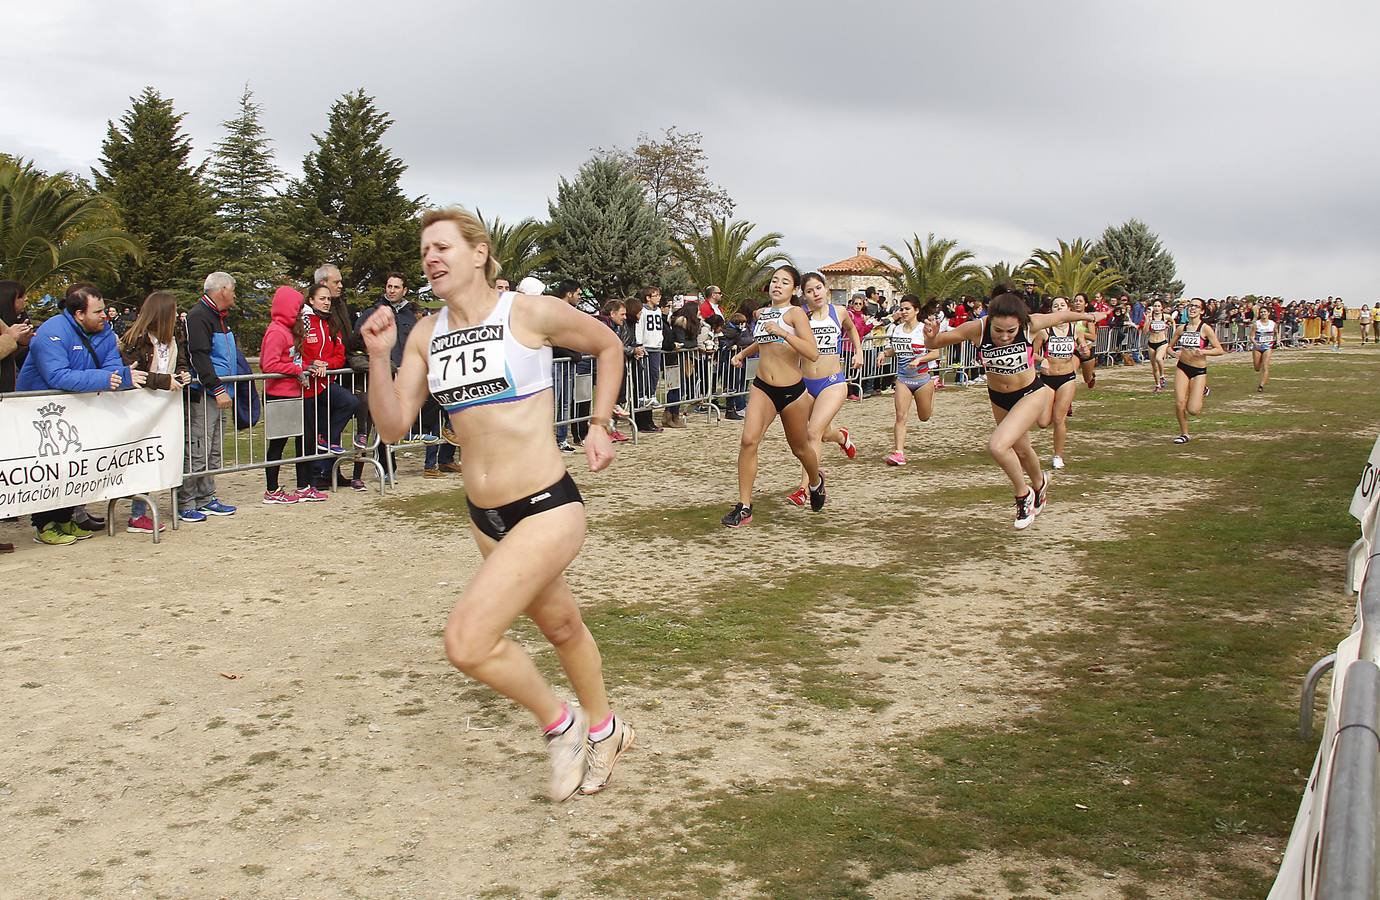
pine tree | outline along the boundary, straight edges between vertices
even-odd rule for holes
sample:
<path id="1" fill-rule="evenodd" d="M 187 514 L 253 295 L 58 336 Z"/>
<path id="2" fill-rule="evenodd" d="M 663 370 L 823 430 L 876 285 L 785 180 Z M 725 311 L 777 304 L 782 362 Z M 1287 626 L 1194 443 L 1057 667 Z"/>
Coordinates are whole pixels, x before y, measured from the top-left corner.
<path id="1" fill-rule="evenodd" d="M 211 238 L 193 241 L 192 266 L 194 272 L 226 271 L 237 279 L 237 301 L 230 314 L 230 325 L 249 348 L 255 348 L 270 320 L 272 292 L 285 278 L 287 263 L 271 244 L 269 224 L 276 200 L 272 188 L 284 175 L 275 164 L 270 143 L 259 120 L 261 109 L 247 85 L 239 103 L 239 115 L 222 123 L 227 135 L 215 145 L 209 162 L 209 184 L 216 207 L 218 230 Z"/>
<path id="2" fill-rule="evenodd" d="M 1121 288 L 1131 295 L 1144 299 L 1160 294 L 1169 293 L 1176 297 L 1182 294 L 1185 285 L 1176 278 L 1176 265 L 1173 255 L 1163 247 L 1158 236 L 1151 231 L 1146 223 L 1134 218 L 1118 227 L 1108 226 L 1093 249 L 1095 254 L 1105 257 L 1105 265 L 1122 275 Z"/>
<path id="3" fill-rule="evenodd" d="M 153 290 L 194 285 L 198 279 L 190 264 L 195 240 L 216 232 L 209 192 L 202 180 L 204 167 L 190 165 L 191 141 L 180 129 L 184 115 L 175 113 L 173 103 L 148 86 L 132 103 L 118 125 L 109 121 L 100 169 L 92 169 L 96 188 L 111 201 L 126 231 L 135 235 L 144 249 L 143 260 L 122 265 L 117 278 L 106 286 L 113 299 L 138 303 Z"/>
<path id="4" fill-rule="evenodd" d="M 597 155 L 584 164 L 573 181 L 560 178 L 556 201 L 548 204 L 552 231 L 547 244 L 553 255 L 552 269 L 593 289 L 597 296 L 625 296 L 644 285 L 654 283 L 670 249 L 667 228 L 645 196 L 642 187 L 621 162 L 607 155 Z"/>
<path id="5" fill-rule="evenodd" d="M 292 271 L 307 277 L 318 266 L 329 261 L 339 266 L 347 288 L 357 290 L 368 286 L 381 287 L 390 269 L 412 273 L 414 284 L 419 278 L 417 217 L 424 199 L 404 196 L 399 181 L 407 166 L 381 143 L 393 120 L 361 89 L 344 95 L 332 105 L 325 134 L 312 136 L 318 147 L 303 159 L 303 178 L 292 180 L 283 196 L 274 233 Z"/>

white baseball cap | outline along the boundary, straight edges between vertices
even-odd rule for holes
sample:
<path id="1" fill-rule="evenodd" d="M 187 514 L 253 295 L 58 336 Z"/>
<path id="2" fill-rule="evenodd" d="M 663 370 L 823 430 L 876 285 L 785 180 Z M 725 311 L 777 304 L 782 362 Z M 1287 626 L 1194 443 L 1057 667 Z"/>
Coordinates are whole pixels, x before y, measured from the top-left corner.
<path id="1" fill-rule="evenodd" d="M 521 280 L 517 286 L 517 292 L 529 295 L 542 295 L 545 291 L 545 285 L 538 279 L 532 276 L 528 276 Z"/>

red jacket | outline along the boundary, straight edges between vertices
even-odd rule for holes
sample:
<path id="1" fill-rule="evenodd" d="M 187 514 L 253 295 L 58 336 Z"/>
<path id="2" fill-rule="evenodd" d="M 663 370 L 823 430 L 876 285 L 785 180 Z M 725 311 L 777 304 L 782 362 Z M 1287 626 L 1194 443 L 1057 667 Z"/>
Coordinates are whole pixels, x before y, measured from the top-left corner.
<path id="1" fill-rule="evenodd" d="M 318 360 L 325 360 L 327 369 L 340 369 L 346 366 L 346 354 L 342 337 L 332 332 L 330 319 L 317 314 L 309 304 L 302 307 L 303 320 L 307 331 L 302 350 L 302 361 L 304 369 L 309 367 Z M 304 391 L 304 396 L 313 397 L 325 389 L 331 380 L 329 376 L 323 378 L 311 377 Z"/>
<path id="2" fill-rule="evenodd" d="M 1100 317 L 1095 324 L 1099 327 L 1106 327 L 1111 315 L 1111 307 L 1104 300 L 1095 300 L 1090 311 L 1099 314 Z"/>
<path id="3" fill-rule="evenodd" d="M 260 354 L 260 368 L 265 373 L 289 375 L 294 377 L 268 380 L 264 392 L 271 397 L 298 397 L 302 395 L 302 386 L 298 377 L 304 370 L 301 360 L 295 357 L 292 326 L 301 313 L 304 297 L 299 291 L 287 286 L 281 286 L 275 291 L 271 309 L 271 321 L 263 337 Z"/>

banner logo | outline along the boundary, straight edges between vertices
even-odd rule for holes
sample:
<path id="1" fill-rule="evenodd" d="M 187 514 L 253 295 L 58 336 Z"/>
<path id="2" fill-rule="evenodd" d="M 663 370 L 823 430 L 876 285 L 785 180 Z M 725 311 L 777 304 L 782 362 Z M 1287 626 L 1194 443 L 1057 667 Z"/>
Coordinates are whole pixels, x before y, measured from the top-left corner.
<path id="1" fill-rule="evenodd" d="M 38 457 L 61 456 L 80 451 L 82 446 L 77 428 L 61 416 L 67 408 L 53 402 L 38 409 L 39 417 L 31 423 L 40 436 L 37 452 Z"/>

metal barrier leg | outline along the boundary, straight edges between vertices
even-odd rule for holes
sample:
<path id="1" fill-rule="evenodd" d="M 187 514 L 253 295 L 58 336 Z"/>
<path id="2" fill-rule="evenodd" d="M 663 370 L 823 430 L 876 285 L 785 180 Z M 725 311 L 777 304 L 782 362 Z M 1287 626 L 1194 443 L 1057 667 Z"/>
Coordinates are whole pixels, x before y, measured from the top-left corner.
<path id="1" fill-rule="evenodd" d="M 1322 658 L 1311 667 L 1305 678 L 1302 689 L 1300 704 L 1299 729 L 1300 737 L 1306 740 L 1311 739 L 1316 690 L 1323 675 L 1335 665 L 1337 655 L 1333 653 Z"/>

